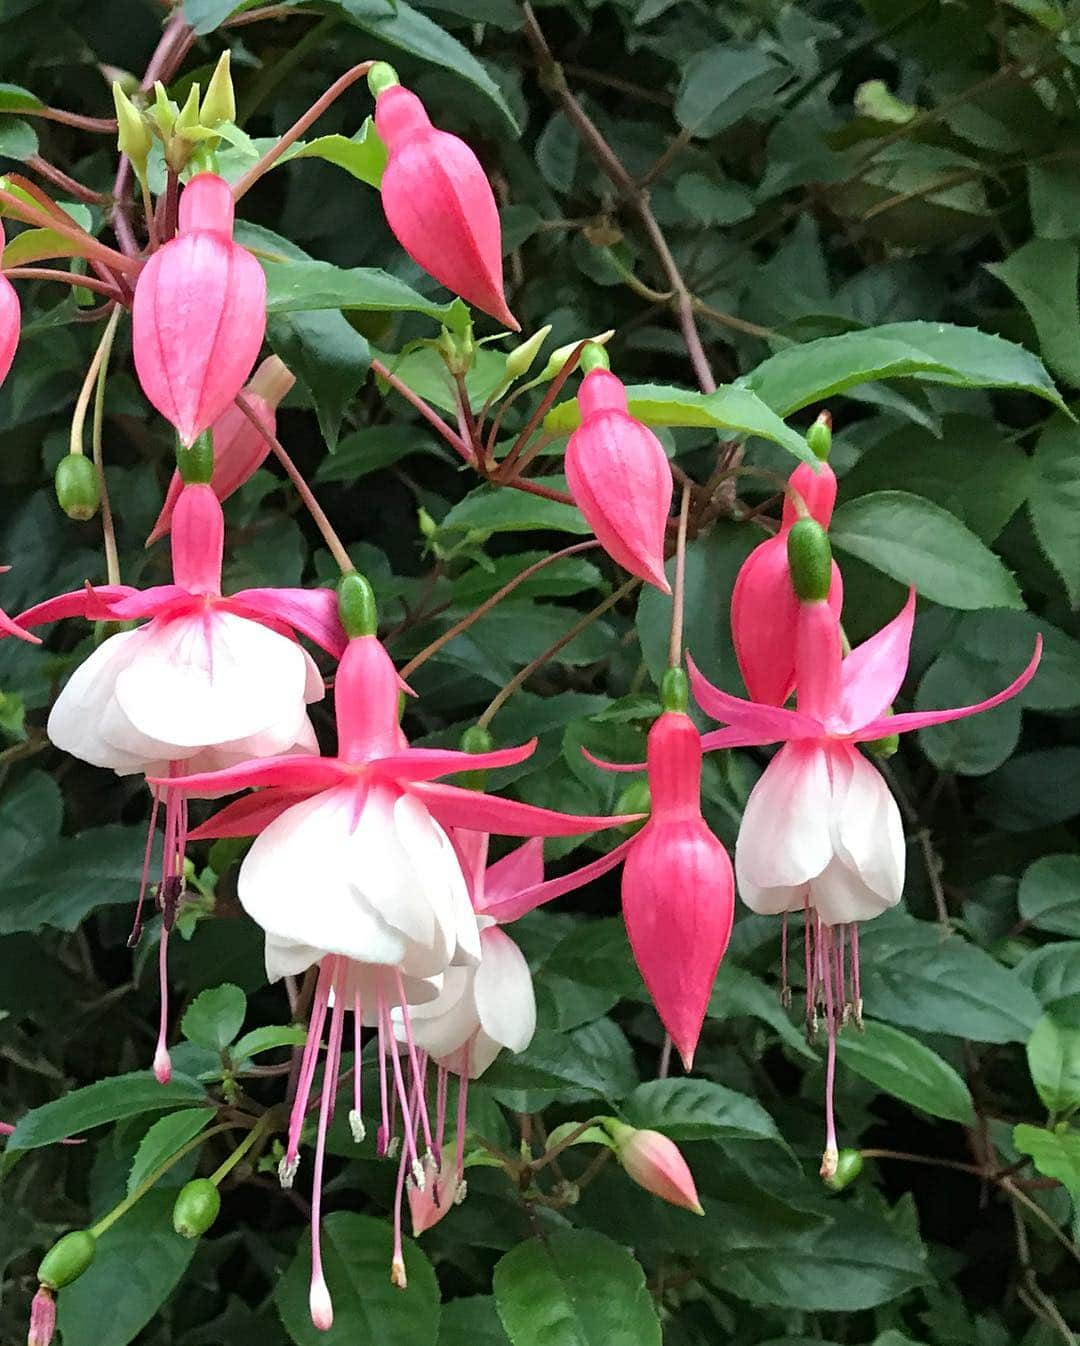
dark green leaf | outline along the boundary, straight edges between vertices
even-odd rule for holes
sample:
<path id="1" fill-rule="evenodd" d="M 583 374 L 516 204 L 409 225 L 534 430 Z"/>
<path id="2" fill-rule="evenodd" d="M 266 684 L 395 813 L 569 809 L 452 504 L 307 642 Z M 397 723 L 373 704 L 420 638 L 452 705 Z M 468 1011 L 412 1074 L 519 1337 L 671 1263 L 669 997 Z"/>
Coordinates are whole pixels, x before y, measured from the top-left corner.
<path id="1" fill-rule="evenodd" d="M 651 1081 L 641 1085 L 623 1102 L 623 1114 L 629 1123 L 639 1128 L 657 1130 L 677 1140 L 737 1138 L 779 1140 L 779 1134 L 772 1118 L 756 1100 L 707 1080 L 679 1078 Z"/>
<path id="2" fill-rule="evenodd" d="M 882 1090 L 929 1114 L 965 1124 L 974 1124 L 974 1109 L 969 1089 L 957 1072 L 936 1053 L 913 1037 L 885 1024 L 866 1020 L 862 1032 L 844 1032 L 838 1039 L 837 1050 L 840 1061 Z"/>
<path id="3" fill-rule="evenodd" d="M 464 1298 L 458 1298 L 444 1304 L 442 1310 L 438 1346 L 510 1346 L 498 1315 L 494 1298 L 490 1296 L 473 1296 Z"/>
<path id="4" fill-rule="evenodd" d="M 343 413 L 366 378 L 371 359 L 370 348 L 365 338 L 352 327 L 342 313 L 330 311 L 292 313 L 271 318 L 267 328 L 267 337 L 271 345 L 308 389 L 314 403 L 321 431 L 331 452 L 336 448 Z"/>
<path id="5" fill-rule="evenodd" d="M 219 1052 L 233 1042 L 241 1028 L 246 1014 L 246 997 L 238 986 L 226 983 L 215 988 L 204 990 L 187 1009 L 181 1022 L 181 1030 L 186 1037 L 197 1045 Z"/>
<path id="6" fill-rule="evenodd" d="M 291 260 L 286 257 L 264 261 L 267 278 L 267 311 L 269 315 L 341 309 L 369 312 L 417 312 L 459 332 L 467 320 L 467 311 L 459 299 L 443 304 L 426 298 L 385 271 L 373 268 L 340 268 L 326 262 L 313 260 Z"/>
<path id="7" fill-rule="evenodd" d="M 1036 927 L 1073 937 L 1080 937 L 1080 856 L 1069 854 L 1043 856 L 1029 866 L 1021 878 L 1018 894 L 1019 911 L 1024 920 Z"/>
<path id="8" fill-rule="evenodd" d="M 35 1149 L 81 1133 L 97 1126 L 150 1112 L 176 1108 L 185 1105 L 206 1103 L 206 1093 L 196 1080 L 175 1075 L 169 1084 L 160 1085 L 150 1071 L 141 1071 L 100 1080 L 32 1110 L 21 1118 L 7 1144 L 10 1150 Z"/>
<path id="9" fill-rule="evenodd" d="M 577 507 L 529 493 L 481 486 L 472 491 L 449 511 L 440 524 L 440 530 L 464 530 L 474 532 L 482 539 L 501 532 L 514 533 L 531 530 L 553 530 L 587 535 L 592 531 Z M 566 484 L 559 479 L 558 484 L 563 490 Z"/>
<path id="10" fill-rule="evenodd" d="M 141 1141 L 128 1176 L 127 1191 L 129 1195 L 153 1174 L 156 1170 L 203 1130 L 216 1117 L 216 1109 L 210 1107 L 179 1110 L 160 1119 L 151 1126 Z"/>
<path id="11" fill-rule="evenodd" d="M 1062 580 L 1074 608 L 1080 605 L 1080 427 L 1070 420 L 1056 416 L 1037 441 L 1033 458 L 1033 475 L 1029 501 L 1032 523 L 1040 545 Z"/>
<path id="12" fill-rule="evenodd" d="M 774 59 L 759 46 L 731 41 L 694 54 L 685 66 L 675 106 L 675 117 L 685 129 L 700 137 L 709 137 L 734 124 L 759 105 L 768 101 L 791 76 L 792 70 Z"/>
<path id="13" fill-rule="evenodd" d="M 1003 263 L 987 264 L 987 269 L 1009 287 L 1026 309 L 1036 330 L 1043 359 L 1050 369 L 1074 386 L 1080 385 L 1080 304 L 1077 297 L 1077 285 L 1080 257 L 1077 242 L 1039 238 L 1030 241 L 1014 252 Z"/>

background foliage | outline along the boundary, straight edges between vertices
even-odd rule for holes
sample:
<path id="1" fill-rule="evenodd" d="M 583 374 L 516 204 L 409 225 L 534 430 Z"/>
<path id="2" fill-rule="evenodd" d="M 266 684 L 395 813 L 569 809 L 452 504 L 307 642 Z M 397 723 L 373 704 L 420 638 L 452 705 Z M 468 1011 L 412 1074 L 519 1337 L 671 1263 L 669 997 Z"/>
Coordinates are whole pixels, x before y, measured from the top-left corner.
<path id="1" fill-rule="evenodd" d="M 391 1168 L 337 1136 L 326 1229 L 338 1321 L 328 1341 L 387 1346 L 631 1346 L 826 1342 L 905 1346 L 1046 1346 L 1080 1324 L 1074 1203 L 1080 1192 L 1080 860 L 1075 853 L 1080 797 L 1080 431 L 1066 409 L 1079 384 L 1080 6 L 1061 0 L 812 0 L 612 0 L 539 8 L 538 21 L 570 87 L 629 178 L 603 172 L 560 101 L 562 86 L 512 0 L 329 0 L 274 6 L 278 16 L 224 28 L 235 0 L 184 0 L 199 37 L 174 91 L 232 47 L 243 124 L 256 140 L 283 131 L 342 69 L 371 55 L 392 58 L 441 123 L 477 146 L 502 201 L 512 305 L 530 332 L 550 322 L 552 346 L 613 328 L 612 364 L 636 394 L 682 468 L 706 480 L 721 431 L 804 429 L 823 404 L 834 413 L 841 494 L 833 534 L 846 577 L 845 626 L 856 640 L 895 614 L 908 582 L 922 595 L 905 707 L 976 700 L 1015 676 L 1040 629 L 1048 642 L 1043 670 L 1021 697 L 983 717 L 911 736 L 888 767 L 910 830 L 906 905 L 863 931 L 866 1032 L 841 1043 L 840 1143 L 909 1156 L 868 1158 L 862 1178 L 838 1196 L 820 1187 L 822 1059 L 776 998 L 777 925 L 743 913 L 722 969 L 693 1079 L 655 1080 L 659 1029 L 629 957 L 610 881 L 517 927 L 536 974 L 541 1026 L 526 1056 L 501 1059 L 475 1091 L 474 1129 L 504 1149 L 600 1109 L 665 1131 L 685 1147 L 707 1210 L 704 1220 L 659 1205 L 608 1163 L 571 1204 L 547 1181 L 548 1202 L 524 1199 L 497 1168 L 472 1167 L 469 1200 L 408 1251 L 409 1291 L 389 1286 Z M 7 640 L 0 648 L 0 1103 L 19 1127 L 3 1165 L 0 1336 L 19 1338 L 41 1248 L 105 1210 L 197 1125 L 204 1079 L 252 1066 L 244 1032 L 288 1020 L 282 989 L 265 986 L 258 936 L 235 902 L 236 847 L 194 852 L 205 897 L 188 915 L 173 971 L 187 1010 L 171 1089 L 120 1078 L 148 1061 L 155 1001 L 152 937 L 134 955 L 125 948 L 147 809 L 143 789 L 57 755 L 41 730 L 51 697 L 90 642 L 66 628 L 41 652 Z M 409 409 L 366 371 L 372 353 L 445 408 L 428 315 L 402 311 L 338 268 L 381 267 L 444 303 L 392 244 L 370 184 L 378 163 L 354 144 L 350 172 L 313 157 L 278 169 L 245 200 L 246 241 L 294 259 L 287 279 L 271 289 L 270 341 L 301 377 L 278 424 L 379 595 L 389 647 L 402 662 L 526 564 L 584 527 L 572 510 L 472 482 Z M 223 1220 L 196 1246 L 169 1231 L 170 1191 L 154 1191 L 105 1238 L 94 1269 L 60 1298 L 63 1346 L 309 1344 L 302 1192 L 281 1194 L 272 1174 L 241 1166 L 225 1188 Z M 639 759 L 666 647 L 668 605 L 653 592 L 618 605 L 571 642 L 494 719 L 500 742 L 540 734 L 537 756 L 493 782 L 530 800 L 593 813 L 612 808 L 618 788 L 579 753 Z M 26 327 L 13 374 L 0 392 L 3 600 L 8 611 L 103 573 L 98 526 L 62 518 L 49 485 L 93 338 L 73 302 L 23 282 Z M 418 671 L 412 739 L 449 744 L 504 684 L 619 582 L 591 553 L 548 569 Z M 100 117 L 110 109 L 101 63 L 141 73 L 160 32 L 161 8 L 147 0 L 6 0 L 0 7 L 0 74 L 44 101 Z M 171 445 L 126 372 L 109 383 L 106 456 L 126 581 L 159 583 L 166 558 L 143 548 L 171 463 Z M 328 580 L 333 568 L 283 482 L 264 470 L 229 505 L 232 586 Z M 736 689 L 726 602 L 738 564 L 763 533 L 744 519 L 763 491 L 749 479 L 689 549 L 688 645 L 705 672 Z M 40 154 L 107 191 L 113 162 L 110 139 L 19 115 L 21 94 L 1 91 L 0 152 L 16 161 Z M 704 778 L 710 822 L 729 845 L 763 757 L 740 752 L 711 759 Z M 749 390 L 695 397 L 678 304 L 692 308 L 718 381 Z M 318 134 L 353 136 L 371 108 L 359 85 L 319 123 Z M 479 402 L 502 372 L 501 344 L 483 347 L 469 380 Z M 747 461 L 787 471 L 791 460 L 775 442 L 749 437 Z M 689 291 L 672 295 L 651 217 Z M 583 859 L 596 842 L 549 844 L 548 860 Z M 562 1177 L 578 1179 L 597 1151 L 570 1150 Z M 253 1074 L 244 1088 L 270 1102 L 283 1081 Z M 44 1148 L 98 1122 L 86 1146 Z M 284 1029 L 265 1057 L 280 1062 L 291 1037 Z"/>

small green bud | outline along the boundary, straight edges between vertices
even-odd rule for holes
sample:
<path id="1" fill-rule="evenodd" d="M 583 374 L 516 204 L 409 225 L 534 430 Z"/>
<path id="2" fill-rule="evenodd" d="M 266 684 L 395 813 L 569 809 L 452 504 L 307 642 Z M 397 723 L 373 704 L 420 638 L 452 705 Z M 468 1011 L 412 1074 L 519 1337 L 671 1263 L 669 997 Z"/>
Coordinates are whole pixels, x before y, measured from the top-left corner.
<path id="1" fill-rule="evenodd" d="M 49 1289 L 54 1291 L 72 1283 L 87 1270 L 93 1261 L 96 1251 L 96 1237 L 88 1230 L 71 1231 L 58 1240 L 46 1253 L 37 1270 L 38 1281 Z"/>
<path id="2" fill-rule="evenodd" d="M 825 1185 L 833 1191 L 840 1191 L 856 1180 L 862 1172 L 864 1161 L 861 1153 L 857 1150 L 847 1148 L 839 1151 L 836 1157 L 836 1166 L 835 1171 L 831 1177 L 826 1178 Z"/>
<path id="3" fill-rule="evenodd" d="M 230 66 L 231 53 L 227 48 L 222 53 L 208 84 L 199 115 L 199 121 L 204 127 L 213 128 L 222 123 L 236 121 L 236 104 Z"/>
<path id="4" fill-rule="evenodd" d="M 610 360 L 604 347 L 596 342 L 589 342 L 584 348 L 580 358 L 579 367 L 582 374 L 586 374 L 598 369 L 610 370 Z"/>
<path id="5" fill-rule="evenodd" d="M 788 534 L 787 549 L 790 572 L 795 593 L 801 602 L 823 601 L 828 598 L 831 582 L 831 549 L 826 531 L 813 519 L 805 518 L 797 521 Z"/>
<path id="6" fill-rule="evenodd" d="M 385 62 L 380 61 L 373 64 L 368 74 L 367 79 L 370 92 L 377 99 L 380 94 L 388 88 L 400 84 L 400 80 L 395 68 Z"/>
<path id="7" fill-rule="evenodd" d="M 669 667 L 664 673 L 661 683 L 661 703 L 665 711 L 686 712 L 689 705 L 689 683 L 685 671 L 678 667 Z"/>
<path id="8" fill-rule="evenodd" d="M 214 446 L 212 429 L 206 429 L 188 446 L 177 443 L 176 454 L 177 467 L 184 485 L 207 484 L 212 480 L 214 465 Z"/>
<path id="9" fill-rule="evenodd" d="M 428 540 L 434 537 L 437 532 L 439 526 L 427 509 L 422 506 L 418 508 L 417 515 L 418 526 L 423 537 Z"/>
<path id="10" fill-rule="evenodd" d="M 444 361 L 449 372 L 454 376 L 464 376 L 469 372 L 475 360 L 476 348 L 471 322 L 463 335 L 458 336 L 444 327 L 436 343 L 437 348 Z"/>
<path id="11" fill-rule="evenodd" d="M 86 521 L 94 517 L 99 506 L 101 494 L 99 474 L 93 461 L 80 454 L 67 454 L 58 462 L 55 474 L 55 487 L 58 503 L 66 515 L 73 520 Z"/>
<path id="12" fill-rule="evenodd" d="M 365 577 L 358 572 L 354 571 L 342 577 L 337 586 L 339 616 L 346 635 L 351 638 L 377 635 L 378 619 L 376 600 L 372 587 Z"/>
<path id="13" fill-rule="evenodd" d="M 217 1219 L 221 1205 L 220 1193 L 213 1182 L 205 1178 L 199 1178 L 188 1182 L 177 1195 L 173 1210 L 173 1226 L 176 1232 L 186 1239 L 197 1238 L 208 1231 Z"/>
<path id="14" fill-rule="evenodd" d="M 647 780 L 641 779 L 633 782 L 622 791 L 616 801 L 614 811 L 617 815 L 632 814 L 643 814 L 648 815 L 651 809 L 651 796 Z M 647 822 L 647 817 L 634 822 L 622 824 L 620 830 L 628 835 L 635 835 Z"/>
<path id="15" fill-rule="evenodd" d="M 570 357 L 581 343 L 579 340 L 557 348 L 549 357 L 547 364 L 535 381 L 537 383 L 549 380 L 559 374 Z M 592 337 L 590 343 L 600 346 L 605 346 L 614 334 L 614 328 Z"/>
<path id="16" fill-rule="evenodd" d="M 541 347 L 553 328 L 548 324 L 537 331 L 533 336 L 510 352 L 506 357 L 505 374 L 507 380 L 519 378 L 529 371 Z"/>
<path id="17" fill-rule="evenodd" d="M 471 725 L 461 734 L 460 745 L 461 751 L 473 754 L 483 754 L 492 751 L 493 745 L 493 737 L 487 729 L 479 725 Z"/>
<path id="18" fill-rule="evenodd" d="M 162 82 L 158 81 L 154 84 L 155 98 L 153 106 L 150 110 L 150 115 L 153 119 L 163 141 L 167 141 L 173 130 L 179 113 L 179 109 L 174 101 L 170 99 Z"/>
<path id="19" fill-rule="evenodd" d="M 806 442 L 819 460 L 827 460 L 831 451 L 832 441 L 832 421 L 831 414 L 827 411 L 822 411 L 806 434 Z"/>
<path id="20" fill-rule="evenodd" d="M 142 178 L 145 173 L 148 155 L 152 142 L 152 134 L 143 114 L 130 100 L 119 81 L 114 81 L 112 88 L 118 128 L 117 144 L 119 152 L 130 159 L 137 175 Z"/>
<path id="21" fill-rule="evenodd" d="M 181 134 L 185 131 L 199 125 L 200 86 L 196 82 L 190 86 L 187 98 L 176 119 L 173 130 L 177 134 Z"/>
<path id="22" fill-rule="evenodd" d="M 872 755 L 882 758 L 890 758 L 899 750 L 900 740 L 899 734 L 889 734 L 873 740 L 865 741 L 863 745 Z M 895 713 L 891 705 L 884 714 L 890 716 Z"/>

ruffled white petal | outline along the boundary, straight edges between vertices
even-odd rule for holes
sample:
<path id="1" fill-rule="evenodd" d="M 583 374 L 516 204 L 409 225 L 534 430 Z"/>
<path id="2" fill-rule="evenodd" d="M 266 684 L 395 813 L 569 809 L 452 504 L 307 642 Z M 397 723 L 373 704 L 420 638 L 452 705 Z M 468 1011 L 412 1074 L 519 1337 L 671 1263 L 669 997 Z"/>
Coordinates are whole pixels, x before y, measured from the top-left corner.
<path id="1" fill-rule="evenodd" d="M 830 832 L 831 786 L 825 749 L 817 742 L 793 742 L 785 745 L 774 757 L 755 786 L 746 805 L 736 847 L 736 873 L 742 898 L 753 907 L 750 895 L 764 889 L 799 887 L 821 872 L 829 862 L 833 850 Z"/>
<path id="2" fill-rule="evenodd" d="M 106 739 L 102 731 L 106 712 L 112 698 L 117 676 L 136 658 L 144 639 L 142 630 L 118 633 L 107 639 L 75 670 L 53 705 L 47 724 L 48 737 L 58 748 L 94 765 L 113 769 L 124 775 L 142 769 L 141 759 L 132 748 Z"/>
<path id="3" fill-rule="evenodd" d="M 484 1033 L 495 1042 L 515 1052 L 524 1051 L 532 1040 L 536 1026 L 536 1005 L 531 973 L 524 956 L 514 941 L 498 927 L 490 927 L 481 934 L 482 959 L 475 972 L 474 996 L 480 1025 Z"/>

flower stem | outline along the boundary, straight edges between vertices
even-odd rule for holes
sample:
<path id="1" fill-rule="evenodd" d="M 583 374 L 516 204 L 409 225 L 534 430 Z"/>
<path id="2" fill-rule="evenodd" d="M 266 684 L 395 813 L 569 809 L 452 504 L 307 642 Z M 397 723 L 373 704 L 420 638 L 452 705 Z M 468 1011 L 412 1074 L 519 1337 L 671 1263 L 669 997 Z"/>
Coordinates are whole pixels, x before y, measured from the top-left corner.
<path id="1" fill-rule="evenodd" d="M 643 582 L 638 577 L 632 577 L 573 625 L 562 637 L 535 659 L 518 672 L 495 696 L 477 721 L 478 728 L 487 728 L 493 718 L 505 703 L 536 671 L 624 597 L 628 595 Z"/>
<path id="2" fill-rule="evenodd" d="M 400 676 L 407 681 L 411 673 L 488 612 L 518 587 L 542 569 L 559 560 L 596 547 L 600 544 L 594 540 L 575 544 L 543 558 L 522 571 L 465 617 L 444 632 L 412 658 L 400 671 Z"/>
<path id="3" fill-rule="evenodd" d="M 121 575 L 110 501 L 103 463 L 103 430 L 104 400 L 108 363 L 122 309 L 117 305 L 108 321 L 100 343 L 92 426 L 92 452 L 100 483 L 100 504 L 108 582 L 113 586 L 121 583 Z"/>
<path id="4" fill-rule="evenodd" d="M 104 295 L 113 300 L 120 300 L 120 295 L 116 287 L 102 280 L 59 269 L 42 268 L 30 266 L 22 267 L 17 266 L 5 269 L 3 274 L 11 278 L 63 282 L 75 288 L 82 288 Z"/>
<path id="5" fill-rule="evenodd" d="M 474 457 L 468 443 L 456 432 L 431 408 L 429 404 L 396 376 L 379 359 L 371 359 L 371 370 L 392 387 L 413 406 L 447 443 L 469 463 L 474 464 Z"/>
<path id="6" fill-rule="evenodd" d="M 513 474 L 516 465 L 523 451 L 570 375 L 578 365 L 583 351 L 588 343 L 587 339 L 578 344 L 554 379 L 529 421 L 518 436 L 510 452 L 499 470 L 497 477 L 500 481 L 509 481 Z M 494 438 L 498 428 L 498 421 L 492 428 L 488 449 L 489 455 L 494 447 Z"/>
<path id="7" fill-rule="evenodd" d="M 345 548 L 321 506 L 286 450 L 274 434 L 269 431 L 259 418 L 245 394 L 239 393 L 234 402 L 259 433 L 281 463 L 320 532 L 342 575 L 349 574 L 355 569 Z"/>
<path id="8" fill-rule="evenodd" d="M 676 552 L 676 562 L 668 661 L 669 667 L 680 667 L 682 662 L 682 644 L 684 621 L 685 589 L 685 555 L 691 488 L 688 481 L 683 487 L 679 518 Z"/>
<path id="9" fill-rule="evenodd" d="M 23 223 L 58 233 L 78 245 L 79 254 L 98 260 L 111 269 L 136 274 L 140 268 L 140 263 L 100 243 L 70 220 L 66 224 L 62 221 L 68 217 L 60 218 L 36 207 L 10 192 L 0 189 L 0 208 Z"/>
<path id="10" fill-rule="evenodd" d="M 216 1187 L 259 1140 L 263 1138 L 272 1128 L 274 1114 L 271 1109 L 264 1113 L 242 1141 L 210 1176 L 210 1180 Z"/>
<path id="11" fill-rule="evenodd" d="M 83 434 L 86 416 L 91 396 L 98 373 L 111 347 L 120 310 L 118 306 L 114 308 L 84 377 L 77 399 L 71 422 L 69 438 L 69 454 L 80 456 L 83 452 Z"/>
<path id="12" fill-rule="evenodd" d="M 98 1239 L 129 1210 L 133 1208 L 176 1163 L 211 1138 L 232 1128 L 233 1123 L 221 1123 L 201 1133 L 164 1161 L 133 1191 L 97 1222 L 89 1231 Z"/>

